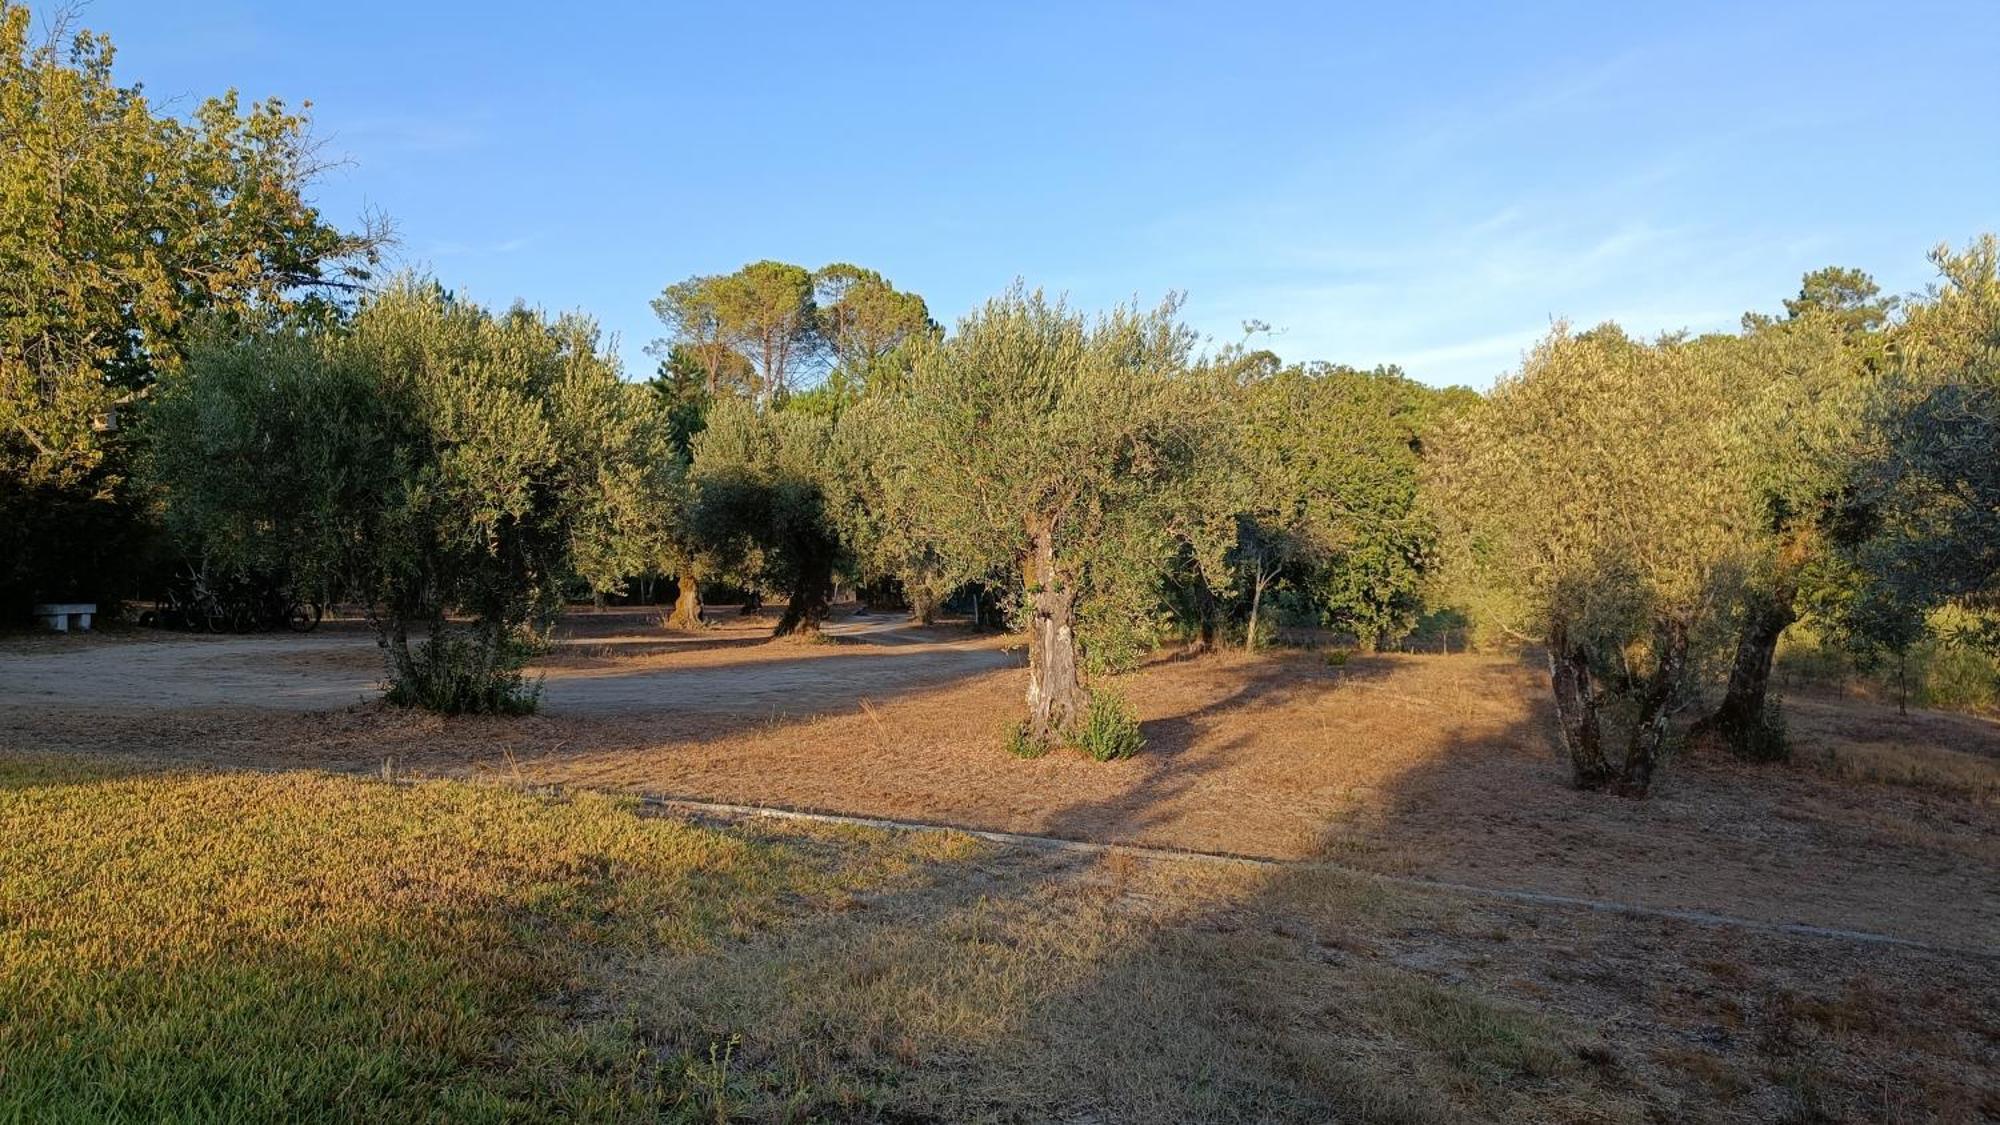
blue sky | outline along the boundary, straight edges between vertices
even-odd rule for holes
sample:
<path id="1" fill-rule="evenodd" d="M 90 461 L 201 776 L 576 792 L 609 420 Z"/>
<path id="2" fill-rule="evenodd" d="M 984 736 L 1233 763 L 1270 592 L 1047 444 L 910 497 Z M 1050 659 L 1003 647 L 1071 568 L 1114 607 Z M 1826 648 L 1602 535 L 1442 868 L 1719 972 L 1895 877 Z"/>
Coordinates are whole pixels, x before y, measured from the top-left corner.
<path id="1" fill-rule="evenodd" d="M 812 266 L 843 259 L 880 269 L 949 323 L 1018 276 L 1092 307 L 1184 290 L 1188 320 L 1219 339 L 1235 339 L 1246 317 L 1270 322 L 1286 358 L 1399 364 L 1427 382 L 1490 384 L 1556 316 L 1585 324 L 1612 317 L 1640 332 L 1729 327 L 1746 308 L 1774 309 L 1808 268 L 1860 265 L 1895 292 L 1926 284 L 1928 248 L 2000 226 L 2000 4 L 1213 4 L 573 4 L 94 0 L 81 20 L 115 38 L 121 77 L 183 107 L 222 88 L 312 102 L 316 133 L 344 164 L 325 177 L 316 198 L 338 220 L 378 207 L 398 223 L 400 259 L 487 303 L 586 309 L 618 336 L 629 375 L 650 373 L 651 299 L 665 283 L 771 256 Z"/>

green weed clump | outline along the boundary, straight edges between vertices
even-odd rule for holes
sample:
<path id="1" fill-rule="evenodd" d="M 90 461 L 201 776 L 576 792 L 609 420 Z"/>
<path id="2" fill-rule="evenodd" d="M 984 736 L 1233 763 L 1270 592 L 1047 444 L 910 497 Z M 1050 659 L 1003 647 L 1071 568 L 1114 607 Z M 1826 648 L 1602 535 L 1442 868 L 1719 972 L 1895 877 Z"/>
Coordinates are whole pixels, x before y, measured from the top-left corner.
<path id="1" fill-rule="evenodd" d="M 410 656 L 407 667 L 399 668 L 392 662 L 385 700 L 393 705 L 418 707 L 447 715 L 472 714 L 522 715 L 534 712 L 539 705 L 541 682 L 528 680 L 522 670 L 533 648 L 512 638 L 494 643 L 478 637 L 444 633 L 421 642 Z"/>
<path id="2" fill-rule="evenodd" d="M 1025 760 L 1037 759 L 1045 755 L 1050 747 L 1031 736 L 1027 722 L 1019 722 L 1009 728 L 1005 743 L 1007 751 L 1013 756 Z"/>
<path id="3" fill-rule="evenodd" d="M 1103 762 L 1132 757 L 1144 747 L 1145 741 L 1134 711 L 1120 694 L 1107 691 L 1100 691 L 1093 694 L 1083 719 L 1075 725 L 1070 734 L 1072 744 L 1094 760 Z"/>
<path id="4" fill-rule="evenodd" d="M 1736 748 L 1739 755 L 1749 760 L 1764 762 L 1782 762 L 1790 757 L 1790 743 L 1787 720 L 1780 701 L 1774 696 L 1768 699 L 1764 710 L 1754 725 L 1741 736 L 1740 745 Z"/>

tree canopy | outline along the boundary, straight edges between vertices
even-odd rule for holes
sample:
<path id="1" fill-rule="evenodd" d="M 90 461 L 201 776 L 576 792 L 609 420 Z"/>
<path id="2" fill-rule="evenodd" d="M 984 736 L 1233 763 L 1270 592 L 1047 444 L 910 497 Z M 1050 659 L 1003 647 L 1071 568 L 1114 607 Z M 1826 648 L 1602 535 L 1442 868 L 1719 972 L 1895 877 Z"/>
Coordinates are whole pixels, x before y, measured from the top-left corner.
<path id="1" fill-rule="evenodd" d="M 495 315 L 420 279 L 404 279 L 366 300 L 347 325 L 329 326 L 277 316 L 256 331 L 219 334 L 196 346 L 187 365 L 167 375 L 148 419 L 149 468 L 174 525 L 224 566 L 288 566 L 297 580 L 366 604 L 387 646 L 393 697 L 449 710 L 504 710 L 533 703 L 517 672 L 534 631 L 558 605 L 567 580 L 610 589 L 643 565 L 658 516 L 647 465 L 667 458 L 664 431 L 650 395 L 620 379 L 615 362 L 599 352 L 596 326 L 577 315 L 549 319 L 523 307 Z"/>
<path id="2" fill-rule="evenodd" d="M 1087 631 L 1109 639 L 1138 615 L 1152 615 L 1159 573 L 1187 528 L 1180 488 L 1198 465 L 1202 446 L 1217 439 L 1218 381 L 1190 364 L 1196 338 L 1177 320 L 1177 300 L 1148 311 L 1124 306 L 1095 319 L 1019 285 L 962 320 L 951 337 L 922 349 L 896 396 L 894 429 L 885 435 L 901 464 L 928 486 L 897 493 L 948 573 L 966 577 L 1013 574 L 1030 645 L 1028 737 L 1041 744 L 1059 741 L 1086 707 L 1081 672 Z"/>
<path id="3" fill-rule="evenodd" d="M 379 225 L 351 234 L 329 223 L 306 197 L 319 168 L 305 118 L 274 99 L 245 106 L 233 91 L 205 100 L 184 118 L 159 112 L 139 88 L 115 82 L 111 41 L 85 32 L 61 42 L 34 42 L 28 8 L 0 1 L 0 337 L 0 555 L 0 599 L 88 595 L 113 600 L 110 572 L 135 547 L 127 530 L 142 522 L 128 495 L 120 410 L 181 361 L 191 325 L 205 318 L 252 317 L 270 309 L 322 316 L 339 308 L 368 279 L 387 231 Z"/>

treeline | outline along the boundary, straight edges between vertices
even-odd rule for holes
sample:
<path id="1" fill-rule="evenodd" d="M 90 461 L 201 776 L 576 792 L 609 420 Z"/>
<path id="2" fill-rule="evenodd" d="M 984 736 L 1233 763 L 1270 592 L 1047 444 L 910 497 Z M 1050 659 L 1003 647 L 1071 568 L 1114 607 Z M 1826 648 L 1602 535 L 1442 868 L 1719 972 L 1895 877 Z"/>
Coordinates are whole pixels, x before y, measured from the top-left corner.
<path id="1" fill-rule="evenodd" d="M 1676 713 L 1721 694 L 1687 734 L 1757 760 L 1785 755 L 1784 718 L 1768 692 L 1779 637 L 1803 616 L 1862 663 L 1899 655 L 1949 620 L 1949 643 L 1991 648 L 1993 596 L 2000 591 L 2000 272 L 2000 244 L 1989 234 L 1961 251 L 1935 250 L 1939 281 L 1910 300 L 1885 297 L 1863 272 L 1833 268 L 1809 274 L 1782 316 L 1746 315 L 1740 333 L 1637 341 L 1612 324 L 1579 333 L 1557 329 L 1453 427 L 1427 470 L 1432 505 L 1448 526 L 1450 589 L 1505 635 L 1546 646 L 1561 729 L 1578 786 L 1642 795 L 1662 762 Z"/>
<path id="2" fill-rule="evenodd" d="M 1937 256 L 1938 285 L 1898 301 L 1852 269 L 1814 272 L 1779 316 L 1747 316 L 1739 333 L 1635 339 L 1612 325 L 1554 332 L 1488 394 L 1426 388 L 1394 370 L 1283 363 L 1253 340 L 1210 346 L 1181 323 L 1177 301 L 1092 314 L 1018 284 L 944 330 L 919 296 L 860 266 L 764 263 L 667 285 L 654 304 L 663 326 L 653 379 L 628 382 L 587 317 L 478 307 L 425 277 L 374 278 L 387 231 L 339 231 L 305 201 L 315 170 L 303 120 L 273 101 L 244 110 L 232 95 L 171 119 L 113 80 L 104 39 L 33 45 L 24 8 L 0 7 L 0 527 L 5 611 L 56 597 L 112 602 L 150 589 L 181 560 L 285 583 L 300 597 L 361 603 L 382 632 L 393 699 L 449 711 L 523 710 L 534 702 L 521 671 L 564 599 L 673 583 L 678 624 L 698 625 L 705 586 L 781 601 L 780 634 L 816 634 L 839 583 L 922 616 L 969 590 L 1027 633 L 1030 661 L 1022 753 L 1109 729 L 1111 753 L 1130 752 L 1130 717 L 1086 683 L 1165 644 L 1255 646 L 1284 620 L 1381 646 L 1442 623 L 1470 622 L 1480 643 L 1540 647 L 1578 785 L 1643 795 L 1683 727 L 1752 759 L 1783 755 L 1784 726 L 1767 688 L 1780 636 L 1801 618 L 1863 660 L 1894 656 L 1957 621 L 1954 643 L 1986 645 L 2000 549 L 1999 285 L 1992 238 Z"/>

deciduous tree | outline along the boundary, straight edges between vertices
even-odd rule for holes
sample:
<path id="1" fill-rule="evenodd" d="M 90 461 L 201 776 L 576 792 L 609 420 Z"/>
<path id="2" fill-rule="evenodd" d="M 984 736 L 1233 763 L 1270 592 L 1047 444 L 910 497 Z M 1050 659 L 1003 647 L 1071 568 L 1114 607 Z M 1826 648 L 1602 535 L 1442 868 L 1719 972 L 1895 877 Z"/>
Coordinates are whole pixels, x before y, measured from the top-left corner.
<path id="1" fill-rule="evenodd" d="M 187 327 L 199 317 L 247 316 L 254 310 L 329 311 L 366 280 L 387 230 L 346 233 L 328 222 L 305 196 L 319 169 L 304 118 L 274 99 L 245 106 L 233 92 L 203 102 L 184 118 L 161 113 L 137 87 L 117 84 L 109 39 L 83 32 L 63 43 L 35 43 L 26 6 L 0 0 L 0 557 L 0 599 L 11 613 L 31 596 L 113 596 L 119 592 L 94 565 L 131 552 L 130 531 L 143 521 L 127 490 L 125 434 L 133 403 L 160 374 L 180 364 Z M 108 550 L 97 559 L 81 549 L 94 542 Z"/>

